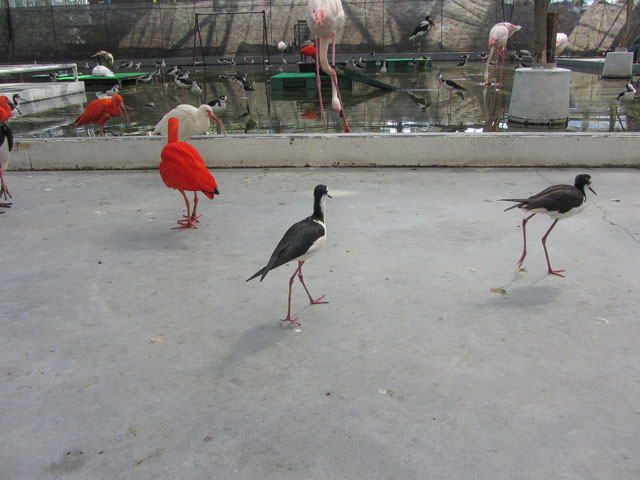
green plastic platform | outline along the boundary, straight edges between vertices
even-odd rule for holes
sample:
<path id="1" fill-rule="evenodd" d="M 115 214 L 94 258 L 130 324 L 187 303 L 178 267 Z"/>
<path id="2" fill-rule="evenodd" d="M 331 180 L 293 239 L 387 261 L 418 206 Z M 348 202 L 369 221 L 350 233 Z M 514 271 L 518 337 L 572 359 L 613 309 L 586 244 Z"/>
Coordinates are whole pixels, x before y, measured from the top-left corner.
<path id="1" fill-rule="evenodd" d="M 78 80 L 85 82 L 85 84 L 115 83 L 114 82 L 120 83 L 129 81 L 133 81 L 137 78 L 147 75 L 149 73 L 143 72 L 134 72 L 130 73 L 114 73 L 114 77 L 97 76 L 85 74 L 78 74 Z M 56 81 L 60 81 L 65 82 L 70 81 L 74 81 L 73 75 L 61 75 L 56 77 Z M 49 75 L 34 75 L 33 78 L 39 80 L 50 79 Z"/>
<path id="2" fill-rule="evenodd" d="M 281 73 L 271 77 L 270 80 L 271 90 L 281 90 L 310 89 L 317 90 L 316 81 L 316 74 L 307 72 L 305 73 Z M 351 79 L 342 76 L 338 76 L 338 85 L 340 89 L 351 89 L 352 85 Z M 329 76 L 322 74 L 321 76 L 322 88 L 331 88 L 331 81 Z"/>

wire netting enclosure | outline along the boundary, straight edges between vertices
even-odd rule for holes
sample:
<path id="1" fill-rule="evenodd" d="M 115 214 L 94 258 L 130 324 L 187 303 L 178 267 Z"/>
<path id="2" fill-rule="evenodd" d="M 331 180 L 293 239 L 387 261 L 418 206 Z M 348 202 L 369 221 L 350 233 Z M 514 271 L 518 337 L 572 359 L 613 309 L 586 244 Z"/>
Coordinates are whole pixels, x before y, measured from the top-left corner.
<path id="1" fill-rule="evenodd" d="M 220 56 L 261 55 L 264 47 L 264 26 L 270 53 L 274 53 L 276 44 L 281 40 L 293 46 L 301 44 L 301 33 L 307 32 L 304 23 L 307 0 L 249 0 L 154 2 L 123 2 L 56 5 L 49 0 L 46 5 L 20 7 L 16 0 L 9 0 L 0 10 L 0 57 L 9 61 L 48 61 L 86 57 L 104 48 L 120 57 L 134 57 L 138 58 L 192 56 L 196 31 L 195 14 L 218 14 L 216 20 L 201 21 L 203 48 Z M 363 53 L 374 50 L 381 53 L 397 53 L 414 51 L 437 52 L 486 51 L 489 28 L 495 23 L 509 20 L 524 27 L 510 42 L 510 47 L 532 49 L 533 34 L 533 4 L 531 0 L 476 0 L 472 1 L 446 0 L 343 0 L 347 21 L 343 32 L 338 39 L 341 53 Z M 626 16 L 624 3 L 602 3 L 563 2 L 551 4 L 550 10 L 560 12 L 560 30 L 568 34 L 570 43 L 564 55 L 581 55 L 602 52 L 617 44 L 623 33 Z M 409 33 L 428 13 L 439 27 L 414 44 L 408 40 Z M 258 15 L 223 15 L 219 14 L 265 10 L 264 23 Z M 640 24 L 640 15 L 636 7 L 632 25 Z"/>

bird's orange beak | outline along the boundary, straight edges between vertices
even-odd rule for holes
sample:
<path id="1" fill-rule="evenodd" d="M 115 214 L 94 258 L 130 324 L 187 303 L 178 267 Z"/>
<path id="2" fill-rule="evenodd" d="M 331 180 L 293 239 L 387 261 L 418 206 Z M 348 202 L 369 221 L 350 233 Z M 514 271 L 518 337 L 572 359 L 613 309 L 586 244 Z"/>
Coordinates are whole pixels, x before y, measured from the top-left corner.
<path id="1" fill-rule="evenodd" d="M 224 136 L 227 137 L 226 132 L 221 122 L 217 116 L 212 112 L 207 112 L 209 117 L 215 121 L 217 123 L 221 130 Z"/>

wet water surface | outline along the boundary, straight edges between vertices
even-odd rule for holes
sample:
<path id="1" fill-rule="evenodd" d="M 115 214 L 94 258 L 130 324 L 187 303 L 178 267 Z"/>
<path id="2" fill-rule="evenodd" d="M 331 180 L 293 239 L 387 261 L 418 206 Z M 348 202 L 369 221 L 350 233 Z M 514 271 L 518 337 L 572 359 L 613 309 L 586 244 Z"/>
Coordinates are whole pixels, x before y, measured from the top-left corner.
<path id="1" fill-rule="evenodd" d="M 522 129 L 506 122 L 515 67 L 505 66 L 502 90 L 483 86 L 481 62 L 470 63 L 465 67 L 456 67 L 454 62 L 439 62 L 430 67 L 420 67 L 405 73 L 383 74 L 368 72 L 371 76 L 397 87 L 397 91 L 383 91 L 355 82 L 353 89 L 342 91 L 346 114 L 352 131 L 377 133 L 518 131 Z M 266 73 L 255 65 L 235 68 L 207 67 L 206 72 L 190 73 L 202 85 L 203 93 L 199 98 L 187 90 L 178 88 L 170 75 L 161 75 L 156 83 L 124 85 L 119 92 L 128 106 L 131 125 L 125 125 L 124 116 L 109 121 L 105 129 L 109 135 L 147 135 L 167 111 L 182 103 L 198 106 L 225 94 L 229 98 L 227 110 L 219 115 L 227 133 L 254 133 L 258 134 L 323 132 L 323 126 L 315 89 L 278 91 L 269 87 L 269 77 L 278 72 Z M 553 131 L 593 132 L 600 131 L 640 131 L 640 112 L 634 104 L 627 110 L 616 103 L 616 95 L 625 89 L 625 80 L 606 80 L 594 75 L 571 72 L 571 95 L 568 126 Z M 89 102 L 97 98 L 96 94 L 108 87 L 86 87 L 86 101 L 82 95 L 69 99 L 69 105 L 12 118 L 11 126 L 16 136 L 29 137 L 63 137 L 92 136 L 97 134 L 97 126 L 76 128 L 74 122 Z M 342 121 L 331 109 L 331 90 L 323 90 L 329 132 L 342 132 Z M 437 82 L 437 72 L 466 88 L 463 96 L 450 94 Z M 246 73 L 256 89 L 248 94 L 233 80 L 233 73 Z M 528 131 L 550 131 L 545 127 L 535 127 Z M 287 71 L 298 71 L 297 65 L 287 65 Z M 217 130 L 212 125 L 208 133 L 215 134 Z"/>

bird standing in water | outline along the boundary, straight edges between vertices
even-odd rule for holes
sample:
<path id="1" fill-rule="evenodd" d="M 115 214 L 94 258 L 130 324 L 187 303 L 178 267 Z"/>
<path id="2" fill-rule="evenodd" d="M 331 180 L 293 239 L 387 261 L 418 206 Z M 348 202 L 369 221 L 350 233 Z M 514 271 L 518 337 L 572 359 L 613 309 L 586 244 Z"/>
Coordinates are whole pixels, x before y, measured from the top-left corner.
<path id="1" fill-rule="evenodd" d="M 592 193 L 596 193 L 591 187 L 591 177 L 587 174 L 576 175 L 574 185 L 554 185 L 526 199 L 500 199 L 503 201 L 518 202 L 504 211 L 510 210 L 516 207 L 532 213 L 522 220 L 522 224 L 524 244 L 523 252 L 517 264 L 520 268 L 527 254 L 526 247 L 526 223 L 537 213 L 543 213 L 555 219 L 551 226 L 542 238 L 542 242 L 548 267 L 548 273 L 563 277 L 564 270 L 553 270 L 550 264 L 548 253 L 546 247 L 546 238 L 559 220 L 574 215 L 583 210 L 586 200 L 586 193 L 584 189 L 588 188 Z"/>
<path id="2" fill-rule="evenodd" d="M 200 216 L 196 214 L 196 210 L 198 202 L 197 192 L 200 191 L 210 199 L 219 194 L 215 178 L 208 170 L 199 152 L 192 146 L 184 142 L 178 141 L 179 121 L 175 116 L 168 119 L 168 142 L 161 154 L 161 161 L 159 167 L 159 172 L 164 182 L 167 187 L 177 189 L 183 196 L 186 204 L 187 212 L 185 219 L 178 221 L 179 226 L 172 229 L 197 228 L 195 224 Z M 190 204 L 185 191 L 194 191 L 193 210 L 190 210 Z"/>
<path id="3" fill-rule="evenodd" d="M 335 68 L 335 52 L 336 34 L 344 26 L 345 16 L 341 0 L 309 0 L 307 7 L 307 22 L 316 41 L 316 48 L 318 52 L 316 59 L 316 81 L 325 133 L 327 129 L 322 100 L 320 70 L 320 64 L 325 73 L 331 77 L 332 93 L 332 108 L 344 120 L 344 134 L 351 131 L 345 115 Z M 328 59 L 328 50 L 329 42 L 332 42 L 332 62 L 330 66 Z"/>
<path id="4" fill-rule="evenodd" d="M 275 248 L 266 266 L 261 269 L 249 278 L 248 281 L 259 276 L 261 282 L 269 271 L 291 261 L 298 261 L 298 266 L 289 280 L 288 313 L 286 318 L 280 321 L 287 321 L 296 325 L 301 325 L 290 315 L 292 286 L 297 275 L 305 290 L 312 304 L 329 303 L 322 300 L 324 295 L 316 299 L 312 297 L 304 281 L 302 273 L 302 267 L 305 261 L 325 246 L 327 232 L 324 222 L 324 209 L 327 196 L 331 198 L 325 185 L 320 184 L 314 188 L 314 207 L 312 215 L 294 224 L 289 228 Z"/>
<path id="5" fill-rule="evenodd" d="M 512 24 L 508 22 L 502 22 L 497 24 L 496 24 L 491 28 L 489 36 L 489 48 L 488 61 L 486 62 L 484 76 L 485 84 L 489 85 L 490 84 L 488 71 L 490 62 L 493 57 L 495 52 L 496 59 L 495 63 L 494 74 L 497 67 L 497 58 L 500 58 L 501 62 L 500 79 L 497 85 L 502 86 L 502 75 L 506 53 L 507 40 L 515 33 L 522 28 L 521 26 Z"/>
<path id="6" fill-rule="evenodd" d="M 130 124 L 130 122 L 122 96 L 116 93 L 111 98 L 94 100 L 86 108 L 82 115 L 77 118 L 75 122 L 78 127 L 95 123 L 99 124 L 100 136 L 104 136 L 104 131 L 103 127 L 108 120 L 113 117 L 119 117 L 123 112 L 127 120 L 127 123 Z"/>

